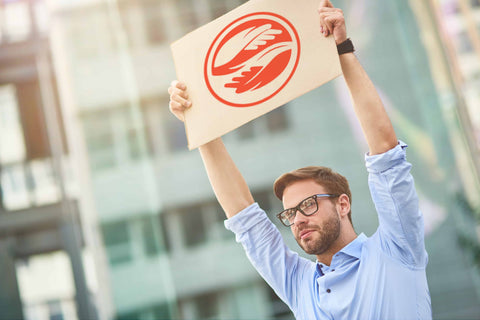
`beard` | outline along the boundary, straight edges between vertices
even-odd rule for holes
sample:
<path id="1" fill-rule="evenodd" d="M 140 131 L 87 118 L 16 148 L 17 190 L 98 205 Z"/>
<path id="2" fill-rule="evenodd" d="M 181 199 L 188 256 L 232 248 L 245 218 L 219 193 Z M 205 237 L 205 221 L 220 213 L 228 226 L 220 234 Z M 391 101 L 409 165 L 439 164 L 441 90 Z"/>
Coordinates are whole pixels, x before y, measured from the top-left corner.
<path id="1" fill-rule="evenodd" d="M 337 214 L 332 213 L 327 220 L 323 224 L 319 226 L 315 225 L 308 225 L 301 229 L 311 229 L 315 231 L 306 239 L 302 239 L 296 236 L 295 238 L 300 247 L 308 254 L 317 255 L 321 254 L 328 250 L 331 246 L 338 238 L 340 234 L 340 220 Z"/>

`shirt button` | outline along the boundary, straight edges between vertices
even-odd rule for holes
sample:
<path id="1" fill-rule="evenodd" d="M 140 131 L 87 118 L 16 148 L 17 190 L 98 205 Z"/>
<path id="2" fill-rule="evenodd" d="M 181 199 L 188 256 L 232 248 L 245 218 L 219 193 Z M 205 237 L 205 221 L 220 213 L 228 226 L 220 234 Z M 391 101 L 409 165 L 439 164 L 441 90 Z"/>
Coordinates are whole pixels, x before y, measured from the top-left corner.
<path id="1" fill-rule="evenodd" d="M 331 289 L 327 289 L 326 292 L 329 293 L 331 292 Z"/>

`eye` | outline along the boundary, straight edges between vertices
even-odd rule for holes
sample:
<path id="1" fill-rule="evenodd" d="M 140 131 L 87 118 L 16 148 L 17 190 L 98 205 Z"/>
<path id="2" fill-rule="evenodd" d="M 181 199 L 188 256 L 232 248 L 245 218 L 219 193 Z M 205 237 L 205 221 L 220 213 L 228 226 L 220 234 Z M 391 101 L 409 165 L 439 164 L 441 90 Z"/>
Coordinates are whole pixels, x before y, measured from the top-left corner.
<path id="1" fill-rule="evenodd" d="M 301 206 L 299 207 L 303 210 L 307 210 L 307 209 L 312 207 L 316 205 L 315 200 L 316 199 L 310 198 L 302 202 Z"/>
<path id="2" fill-rule="evenodd" d="M 286 210 L 284 214 L 287 219 L 291 219 L 295 214 L 295 210 L 293 209 L 289 209 L 291 210 Z"/>

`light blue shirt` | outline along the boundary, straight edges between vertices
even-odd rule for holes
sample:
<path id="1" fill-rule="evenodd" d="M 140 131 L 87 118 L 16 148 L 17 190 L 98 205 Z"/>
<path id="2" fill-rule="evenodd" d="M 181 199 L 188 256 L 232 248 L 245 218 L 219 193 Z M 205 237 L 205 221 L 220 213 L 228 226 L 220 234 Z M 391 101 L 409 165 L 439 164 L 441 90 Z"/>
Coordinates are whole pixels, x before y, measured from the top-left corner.
<path id="1" fill-rule="evenodd" d="M 418 199 L 410 172 L 411 164 L 406 161 L 406 144 L 400 142 L 396 147 L 383 154 L 365 157 L 369 177 L 368 181 L 371 193 L 379 217 L 379 227 L 373 236 L 367 237 L 363 233 L 337 253 L 329 266 L 300 257 L 294 252 L 287 248 L 278 230 L 256 203 L 250 206 L 225 222 L 226 228 L 233 231 L 236 235 L 237 242 L 242 244 L 252 264 L 277 294 L 290 308 L 297 319 L 344 319 L 348 320 L 387 319 L 431 319 L 431 305 L 425 270 L 428 259 L 424 244 L 424 231 L 423 218 L 418 206 Z"/>

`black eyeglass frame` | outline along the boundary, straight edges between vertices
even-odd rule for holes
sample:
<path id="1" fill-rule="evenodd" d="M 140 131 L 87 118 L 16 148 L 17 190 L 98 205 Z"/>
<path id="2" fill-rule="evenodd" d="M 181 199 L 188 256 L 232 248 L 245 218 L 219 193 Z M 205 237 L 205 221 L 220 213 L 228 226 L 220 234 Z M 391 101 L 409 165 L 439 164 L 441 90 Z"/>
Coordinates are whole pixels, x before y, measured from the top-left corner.
<path id="1" fill-rule="evenodd" d="M 318 211 L 318 204 L 317 199 L 320 198 L 331 198 L 338 197 L 341 195 L 335 194 L 316 194 L 311 196 L 310 196 L 299 202 L 297 206 L 290 208 L 286 209 L 282 211 L 276 215 L 277 217 L 281 222 L 284 226 L 289 227 L 295 223 L 288 224 L 288 225 L 282 220 L 281 215 L 290 210 L 295 209 L 295 212 L 294 219 L 298 211 L 305 216 L 310 216 L 314 214 Z M 314 198 L 317 207 L 315 211 L 310 214 L 306 214 L 302 209 L 300 209 L 301 204 L 303 203 L 310 198 Z"/>

